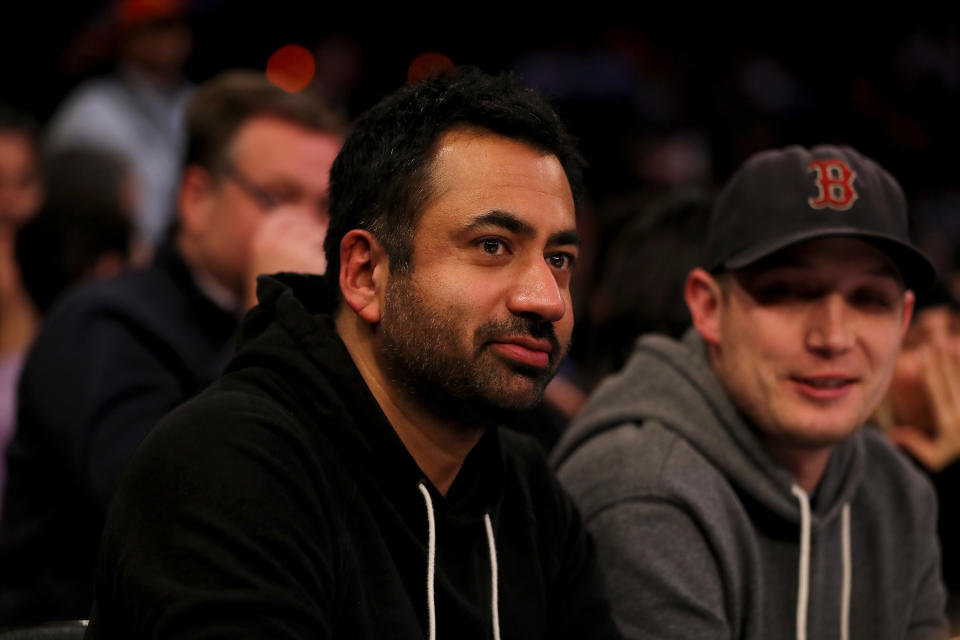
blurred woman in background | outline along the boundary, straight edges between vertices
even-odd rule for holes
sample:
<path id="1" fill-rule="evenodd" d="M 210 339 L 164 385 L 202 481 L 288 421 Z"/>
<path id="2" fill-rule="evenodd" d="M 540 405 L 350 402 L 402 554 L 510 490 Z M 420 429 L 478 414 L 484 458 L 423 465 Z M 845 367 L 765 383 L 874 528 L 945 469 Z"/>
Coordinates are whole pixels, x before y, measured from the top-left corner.
<path id="1" fill-rule="evenodd" d="M 938 526 L 943 562 L 943 575 L 948 591 L 948 613 L 953 634 L 960 633 L 960 504 L 960 305 L 940 283 L 918 298 L 914 318 L 904 340 L 887 395 L 877 414 L 877 421 L 888 433 L 890 437 L 926 470 L 936 488 L 939 501 L 939 519 Z"/>

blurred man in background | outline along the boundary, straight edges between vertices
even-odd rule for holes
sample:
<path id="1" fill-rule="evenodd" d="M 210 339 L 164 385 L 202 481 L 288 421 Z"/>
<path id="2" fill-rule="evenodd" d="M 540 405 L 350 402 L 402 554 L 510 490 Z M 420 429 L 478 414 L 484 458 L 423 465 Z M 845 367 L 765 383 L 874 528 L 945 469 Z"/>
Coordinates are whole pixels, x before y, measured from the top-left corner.
<path id="1" fill-rule="evenodd" d="M 234 72 L 215 78 L 198 90 L 189 110 L 189 140 L 178 200 L 178 226 L 149 267 L 77 289 L 46 320 L 25 365 L 20 390 L 19 426 L 8 456 L 10 474 L 0 536 L 0 625 L 89 616 L 92 568 L 104 516 L 123 469 L 137 444 L 159 418 L 214 379 L 230 353 L 239 316 L 252 304 L 256 274 L 283 270 L 320 273 L 325 269 L 322 247 L 328 221 L 327 196 L 329 169 L 342 143 L 343 124 L 310 94 L 287 94 L 254 73 Z"/>
<path id="2" fill-rule="evenodd" d="M 174 217 L 175 200 L 184 145 L 183 124 L 184 111 L 194 86 L 183 77 L 183 68 L 190 54 L 193 38 L 187 18 L 187 2 L 183 0 L 113 0 L 110 26 L 116 35 L 116 67 L 113 73 L 84 82 L 67 97 L 52 118 L 45 136 L 45 145 L 54 151 L 82 144 L 104 147 L 119 153 L 132 165 L 138 186 L 134 221 L 138 246 L 154 248 Z"/>

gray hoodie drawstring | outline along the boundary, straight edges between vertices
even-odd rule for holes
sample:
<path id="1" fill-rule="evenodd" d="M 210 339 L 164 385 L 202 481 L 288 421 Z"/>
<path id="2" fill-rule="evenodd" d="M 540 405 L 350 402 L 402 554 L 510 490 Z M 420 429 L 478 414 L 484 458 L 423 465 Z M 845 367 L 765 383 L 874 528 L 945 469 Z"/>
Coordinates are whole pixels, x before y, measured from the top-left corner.
<path id="1" fill-rule="evenodd" d="M 792 492 L 800 504 L 801 516 L 801 532 L 797 605 L 796 636 L 797 640 L 806 640 L 807 614 L 809 595 L 809 581 L 811 518 L 809 501 L 807 493 L 797 485 L 792 485 Z M 848 502 L 842 509 L 842 573 L 841 608 L 841 640 L 849 640 L 849 620 L 852 574 L 850 535 L 850 506 Z"/>
<path id="2" fill-rule="evenodd" d="M 842 514 L 842 565 L 843 571 L 841 625 L 841 640 L 848 640 L 849 634 L 850 603 L 851 597 L 852 575 L 851 531 L 850 504 L 845 503 Z"/>
<path id="3" fill-rule="evenodd" d="M 806 640 L 807 612 L 809 593 L 810 534 L 811 522 L 809 501 L 806 492 L 797 485 L 793 485 L 792 492 L 799 502 L 801 511 L 801 529 L 798 590 L 797 601 L 796 626 L 796 640 Z"/>
<path id="4" fill-rule="evenodd" d="M 426 485 L 422 482 L 417 486 L 424 498 L 426 508 L 428 525 L 427 584 L 428 634 L 429 640 L 436 640 L 435 585 L 436 528 L 432 500 Z M 491 573 L 491 615 L 494 640 L 500 640 L 498 596 L 498 569 L 495 542 L 492 525 L 489 513 L 484 513 L 484 520 L 489 552 L 489 557 Z"/>

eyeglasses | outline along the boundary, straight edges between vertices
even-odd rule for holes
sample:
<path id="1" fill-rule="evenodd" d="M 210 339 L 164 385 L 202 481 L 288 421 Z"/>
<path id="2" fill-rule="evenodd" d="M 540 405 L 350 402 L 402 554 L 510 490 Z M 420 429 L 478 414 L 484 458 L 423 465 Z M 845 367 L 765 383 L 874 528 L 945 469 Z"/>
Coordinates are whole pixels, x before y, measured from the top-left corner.
<path id="1" fill-rule="evenodd" d="M 256 202 L 261 209 L 268 212 L 282 205 L 302 203 L 302 195 L 291 194 L 287 195 L 277 194 L 259 185 L 244 173 L 231 161 L 224 163 L 223 174 L 235 183 L 252 199 Z M 315 202 L 315 208 L 322 217 L 328 216 L 329 206 L 329 201 L 325 193 L 323 197 L 317 198 Z"/>
<path id="2" fill-rule="evenodd" d="M 258 185 L 237 168 L 232 162 L 226 162 L 223 171 L 226 176 L 233 181 L 265 211 L 271 210 L 282 204 L 282 200 L 272 194 L 264 188 Z"/>

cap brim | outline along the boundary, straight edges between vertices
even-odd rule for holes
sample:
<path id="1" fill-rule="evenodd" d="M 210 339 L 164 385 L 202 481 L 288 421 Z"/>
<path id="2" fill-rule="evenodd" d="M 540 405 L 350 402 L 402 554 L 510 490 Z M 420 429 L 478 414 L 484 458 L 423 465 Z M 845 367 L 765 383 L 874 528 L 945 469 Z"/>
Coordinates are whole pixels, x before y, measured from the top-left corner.
<path id="1" fill-rule="evenodd" d="M 912 246 L 892 236 L 881 233 L 866 232 L 861 229 L 846 227 L 831 228 L 810 230 L 779 238 L 774 242 L 755 247 L 734 256 L 724 262 L 722 266 L 727 270 L 735 270 L 744 268 L 776 252 L 805 241 L 823 237 L 851 237 L 861 239 L 876 246 L 891 258 L 903 278 L 907 288 L 917 291 L 922 291 L 935 281 L 936 273 L 932 264 L 924 254 Z"/>

